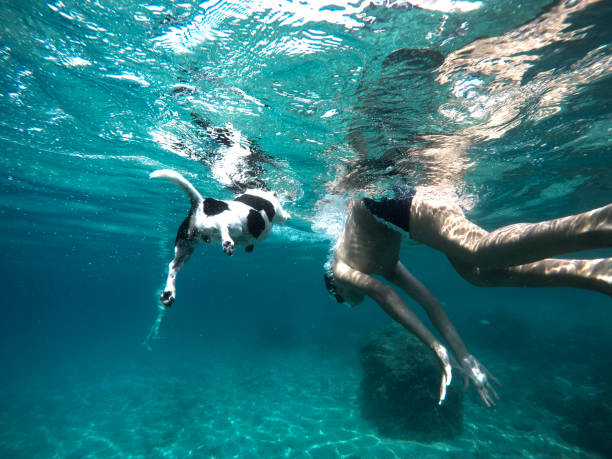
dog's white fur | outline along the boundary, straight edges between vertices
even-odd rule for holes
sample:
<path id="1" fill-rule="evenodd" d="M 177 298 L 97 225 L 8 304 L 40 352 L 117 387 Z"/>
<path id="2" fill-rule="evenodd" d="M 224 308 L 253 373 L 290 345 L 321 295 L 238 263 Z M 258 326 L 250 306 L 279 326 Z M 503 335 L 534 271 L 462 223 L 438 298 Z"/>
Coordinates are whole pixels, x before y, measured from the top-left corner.
<path id="1" fill-rule="evenodd" d="M 171 181 L 183 190 L 190 200 L 191 208 L 188 216 L 179 229 L 175 245 L 175 257 L 170 264 L 166 285 L 160 301 L 166 306 L 171 306 L 175 299 L 176 291 L 176 276 L 178 272 L 190 257 L 198 242 L 220 242 L 225 253 L 232 256 L 236 245 L 244 245 L 251 248 L 254 243 L 262 241 L 268 236 L 274 223 L 284 224 L 291 216 L 283 209 L 274 192 L 252 189 L 237 197 L 239 199 L 245 195 L 256 196 L 269 202 L 275 211 L 271 221 L 263 209 L 258 210 L 240 201 L 215 200 L 210 198 L 204 199 L 192 184 L 180 174 L 172 170 L 165 169 L 155 171 L 150 174 L 150 178 L 164 178 Z M 251 212 L 257 212 L 263 220 L 264 225 L 256 236 L 249 231 L 248 219 Z M 207 215 L 204 210 L 205 205 L 209 202 L 221 208 L 213 215 Z"/>

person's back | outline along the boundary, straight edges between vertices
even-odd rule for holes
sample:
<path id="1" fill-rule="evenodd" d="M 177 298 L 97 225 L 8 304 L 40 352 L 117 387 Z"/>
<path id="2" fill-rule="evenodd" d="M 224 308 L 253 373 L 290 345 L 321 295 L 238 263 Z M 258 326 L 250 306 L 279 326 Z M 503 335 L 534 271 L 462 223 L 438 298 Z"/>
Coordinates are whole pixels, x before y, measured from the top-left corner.
<path id="1" fill-rule="evenodd" d="M 391 229 L 377 220 L 365 206 L 363 200 L 359 199 L 349 202 L 348 214 L 344 229 L 334 249 L 334 262 L 341 261 L 360 272 L 388 276 L 392 275 L 398 262 L 401 242 L 401 234 Z"/>

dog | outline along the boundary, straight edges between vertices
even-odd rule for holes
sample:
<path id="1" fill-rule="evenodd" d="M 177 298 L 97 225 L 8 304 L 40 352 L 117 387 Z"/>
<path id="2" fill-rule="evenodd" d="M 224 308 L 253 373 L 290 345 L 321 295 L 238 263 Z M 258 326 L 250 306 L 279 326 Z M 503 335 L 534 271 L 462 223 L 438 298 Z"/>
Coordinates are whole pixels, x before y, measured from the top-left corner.
<path id="1" fill-rule="evenodd" d="M 191 206 L 188 215 L 179 227 L 175 241 L 175 258 L 170 262 L 167 282 L 159 301 L 166 307 L 170 307 L 174 303 L 176 294 L 176 277 L 179 271 L 189 259 L 198 243 L 220 243 L 224 252 L 231 257 L 237 245 L 244 245 L 246 252 L 253 252 L 254 242 L 261 242 L 268 236 L 274 223 L 283 224 L 291 217 L 282 207 L 275 193 L 269 191 L 254 189 L 248 190 L 231 201 L 214 199 L 209 197 L 203 198 L 193 185 L 180 174 L 172 170 L 165 169 L 152 172 L 149 178 L 161 178 L 168 179 L 184 191 L 190 200 Z"/>

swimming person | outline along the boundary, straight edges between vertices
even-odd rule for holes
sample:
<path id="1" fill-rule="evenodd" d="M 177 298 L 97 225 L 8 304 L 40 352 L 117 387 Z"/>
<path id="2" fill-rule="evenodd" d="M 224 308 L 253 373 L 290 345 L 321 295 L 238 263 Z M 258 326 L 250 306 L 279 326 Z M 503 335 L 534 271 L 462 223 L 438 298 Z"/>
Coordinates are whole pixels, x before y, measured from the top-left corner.
<path id="1" fill-rule="evenodd" d="M 366 197 L 349 201 L 344 228 L 334 247 L 332 258 L 326 267 L 325 281 L 327 289 L 338 301 L 356 305 L 362 302 L 366 295 L 378 303 L 384 311 L 429 347 L 436 355 L 443 369 L 439 403 L 443 402 L 446 390 L 451 381 L 451 358 L 446 348 L 404 303 L 392 286 L 372 276 L 377 275 L 403 290 L 425 309 L 427 314 L 450 348 L 458 362 L 466 385 L 471 381 L 486 407 L 494 406 L 497 395 L 491 384 L 497 381 L 481 363 L 470 354 L 441 304 L 425 286 L 409 272 L 399 260 L 402 232 L 408 233 L 411 239 L 443 252 L 460 275 L 473 284 L 480 286 L 566 286 L 594 290 L 612 296 L 612 258 L 576 260 L 547 258 L 576 251 L 612 247 L 612 204 L 577 215 L 536 223 L 520 223 L 488 232 L 468 220 L 459 206 L 452 198 L 426 186 L 404 191 L 394 199 L 373 200 Z"/>

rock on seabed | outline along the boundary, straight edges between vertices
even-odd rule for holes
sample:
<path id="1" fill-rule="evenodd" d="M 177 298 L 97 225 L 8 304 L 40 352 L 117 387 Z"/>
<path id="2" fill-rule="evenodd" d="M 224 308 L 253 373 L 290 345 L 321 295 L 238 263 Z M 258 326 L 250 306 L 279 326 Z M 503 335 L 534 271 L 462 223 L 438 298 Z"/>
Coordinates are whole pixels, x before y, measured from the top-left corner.
<path id="1" fill-rule="evenodd" d="M 434 354 L 412 334 L 394 323 L 371 334 L 360 352 L 364 373 L 360 389 L 360 401 L 362 414 L 382 435 L 394 438 L 427 442 L 439 441 L 455 437 L 462 431 L 463 416 L 461 383 L 455 379 L 453 384 L 448 388 L 446 399 L 442 406 L 438 405 L 441 370 L 440 366 Z"/>

